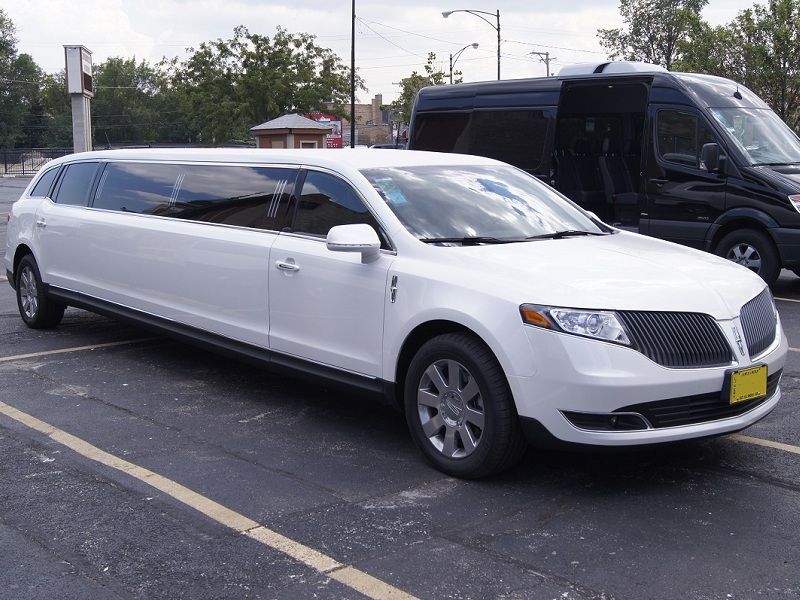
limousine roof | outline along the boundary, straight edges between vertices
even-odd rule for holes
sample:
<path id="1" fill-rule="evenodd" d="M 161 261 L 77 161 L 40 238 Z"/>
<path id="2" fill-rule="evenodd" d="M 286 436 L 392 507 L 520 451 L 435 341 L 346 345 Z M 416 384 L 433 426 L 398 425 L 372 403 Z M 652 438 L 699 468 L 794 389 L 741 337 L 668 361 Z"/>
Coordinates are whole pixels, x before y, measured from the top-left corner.
<path id="1" fill-rule="evenodd" d="M 501 164 L 491 159 L 469 155 L 403 150 L 379 149 L 288 149 L 284 150 L 270 149 L 124 149 L 79 153 L 56 159 L 49 164 L 90 160 L 109 160 L 173 162 L 209 162 L 269 165 L 296 165 L 326 167 L 335 170 L 359 170 L 368 168 L 437 165 L 472 165 Z"/>

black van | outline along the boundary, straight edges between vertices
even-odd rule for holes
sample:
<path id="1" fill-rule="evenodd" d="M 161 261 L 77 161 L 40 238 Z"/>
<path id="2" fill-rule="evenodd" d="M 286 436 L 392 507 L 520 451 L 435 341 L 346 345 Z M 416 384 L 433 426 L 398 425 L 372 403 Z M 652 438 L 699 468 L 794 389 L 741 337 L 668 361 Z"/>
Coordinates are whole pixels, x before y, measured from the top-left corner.
<path id="1" fill-rule="evenodd" d="M 771 285 L 777 278 L 782 265 L 800 275 L 800 138 L 754 93 L 733 81 L 708 75 L 669 72 L 658 66 L 641 63 L 613 62 L 567 67 L 556 77 L 435 86 L 422 89 L 416 98 L 410 126 L 409 148 L 481 155 L 509 162 L 543 179 L 584 208 L 617 227 L 710 251 L 749 267 Z"/>

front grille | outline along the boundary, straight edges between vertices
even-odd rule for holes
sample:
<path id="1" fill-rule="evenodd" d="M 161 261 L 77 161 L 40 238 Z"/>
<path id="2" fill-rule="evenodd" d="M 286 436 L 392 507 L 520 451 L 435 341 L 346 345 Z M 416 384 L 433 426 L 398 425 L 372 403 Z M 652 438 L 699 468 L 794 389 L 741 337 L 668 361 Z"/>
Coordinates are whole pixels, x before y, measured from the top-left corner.
<path id="1" fill-rule="evenodd" d="M 750 356 L 757 356 L 769 347 L 775 339 L 777 326 L 777 318 L 769 288 L 765 288 L 761 293 L 743 306 L 740 312 L 740 320 Z"/>
<path id="2" fill-rule="evenodd" d="M 621 311 L 617 313 L 621 319 L 634 348 L 662 366 L 678 368 L 705 367 L 728 365 L 733 359 L 730 347 L 715 320 L 709 315 L 696 313 L 634 311 Z"/>
<path id="3" fill-rule="evenodd" d="M 779 383 L 782 371 L 780 370 L 768 376 L 766 396 L 732 405 L 722 398 L 722 392 L 717 392 L 645 403 L 623 407 L 614 412 L 628 413 L 632 412 L 640 414 L 646 418 L 654 428 L 670 427 L 700 423 L 738 416 L 758 406 L 774 395 Z"/>

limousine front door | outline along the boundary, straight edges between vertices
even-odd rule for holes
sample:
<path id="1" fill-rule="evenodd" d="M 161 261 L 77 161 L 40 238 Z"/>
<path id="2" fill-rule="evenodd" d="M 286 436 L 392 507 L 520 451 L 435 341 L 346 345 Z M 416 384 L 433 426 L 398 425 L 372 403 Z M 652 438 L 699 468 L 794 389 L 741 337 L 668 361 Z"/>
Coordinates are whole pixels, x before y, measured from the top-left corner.
<path id="1" fill-rule="evenodd" d="M 310 170 L 304 177 L 292 226 L 293 233 L 280 233 L 270 251 L 269 294 L 270 348 L 277 353 L 297 357 L 340 369 L 372 377 L 381 377 L 383 325 L 388 270 L 393 260 L 393 255 L 382 252 L 377 260 L 363 264 L 359 253 L 333 252 L 326 247 L 326 235 L 332 226 L 360 223 L 369 225 L 379 231 L 379 226 L 359 195 L 346 181 L 330 173 Z"/>
<path id="2" fill-rule="evenodd" d="M 281 234 L 271 249 L 269 276 L 270 347 L 273 351 L 372 377 L 381 377 L 382 337 L 387 273 L 393 257 L 382 254 L 374 263 L 362 264 L 360 254 L 333 252 L 327 249 L 325 240 Z"/>

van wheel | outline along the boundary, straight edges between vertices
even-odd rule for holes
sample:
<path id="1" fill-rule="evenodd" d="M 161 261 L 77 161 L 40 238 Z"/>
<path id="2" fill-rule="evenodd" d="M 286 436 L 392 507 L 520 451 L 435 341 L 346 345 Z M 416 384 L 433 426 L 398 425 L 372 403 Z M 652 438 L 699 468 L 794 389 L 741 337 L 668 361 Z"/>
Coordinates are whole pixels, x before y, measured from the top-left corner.
<path id="1" fill-rule="evenodd" d="M 478 478 L 497 473 L 511 467 L 521 458 L 526 446 L 510 389 L 502 369 L 491 351 L 479 340 L 471 335 L 460 333 L 439 335 L 422 346 L 411 362 L 405 379 L 404 394 L 406 419 L 414 442 L 432 464 L 444 473 L 463 478 Z"/>
<path id="2" fill-rule="evenodd" d="M 21 259 L 16 269 L 15 282 L 17 302 L 20 314 L 24 322 L 30 327 L 36 329 L 43 329 L 52 328 L 58 325 L 62 319 L 66 306 L 53 300 L 47 295 L 35 260 L 30 254 Z"/>
<path id="3" fill-rule="evenodd" d="M 720 256 L 744 266 L 760 276 L 770 286 L 777 280 L 780 270 L 780 261 L 774 245 L 769 237 L 763 232 L 750 229 L 742 229 L 730 233 L 724 236 L 716 246 L 715 253 Z"/>

